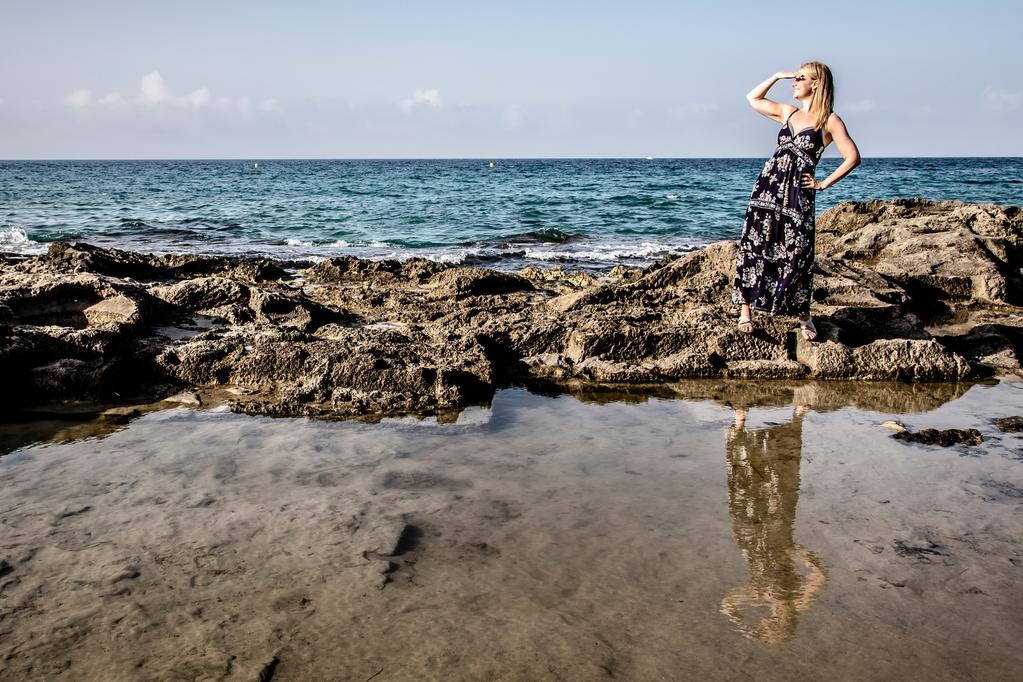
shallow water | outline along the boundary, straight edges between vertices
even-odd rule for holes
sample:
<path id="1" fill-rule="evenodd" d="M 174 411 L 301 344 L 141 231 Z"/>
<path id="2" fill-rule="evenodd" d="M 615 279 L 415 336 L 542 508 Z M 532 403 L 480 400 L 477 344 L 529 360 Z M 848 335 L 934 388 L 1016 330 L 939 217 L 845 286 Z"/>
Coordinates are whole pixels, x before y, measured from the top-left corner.
<path id="1" fill-rule="evenodd" d="M 122 427 L 88 425 L 37 424 L 33 442 L 0 458 L 0 557 L 10 565 L 0 579 L 0 677 L 7 679 L 253 679 L 270 671 L 274 680 L 549 679 L 824 678 L 1011 679 L 1023 663 L 1023 436 L 999 432 L 991 418 L 1023 414 L 1023 383 L 957 386 L 686 382 L 655 398 L 612 394 L 546 397 L 519 390 L 500 391 L 489 408 L 466 409 L 454 423 L 408 419 L 373 424 L 254 418 L 217 410 L 170 409 L 148 414 Z M 880 425 L 891 418 L 916 428 L 978 428 L 986 440 L 981 446 L 944 448 L 904 444 Z"/>

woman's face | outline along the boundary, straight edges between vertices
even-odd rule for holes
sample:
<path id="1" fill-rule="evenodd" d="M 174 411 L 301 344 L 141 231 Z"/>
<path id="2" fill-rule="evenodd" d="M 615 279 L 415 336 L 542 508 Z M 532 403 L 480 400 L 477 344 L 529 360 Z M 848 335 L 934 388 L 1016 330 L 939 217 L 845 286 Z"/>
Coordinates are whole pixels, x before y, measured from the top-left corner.
<path id="1" fill-rule="evenodd" d="M 798 75 L 793 80 L 792 86 L 794 99 L 803 99 L 812 96 L 815 86 L 815 82 L 806 68 L 802 68 L 798 71 Z"/>

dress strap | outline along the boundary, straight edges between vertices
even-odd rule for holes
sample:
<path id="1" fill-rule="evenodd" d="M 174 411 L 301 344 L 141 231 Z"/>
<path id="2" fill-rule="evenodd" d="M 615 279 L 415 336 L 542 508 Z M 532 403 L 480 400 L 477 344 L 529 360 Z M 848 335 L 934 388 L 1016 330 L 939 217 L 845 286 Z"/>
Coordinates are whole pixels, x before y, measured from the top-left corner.
<path id="1" fill-rule="evenodd" d="M 788 116 L 786 119 L 785 123 L 787 126 L 792 115 L 798 111 L 798 109 L 794 109 Z"/>

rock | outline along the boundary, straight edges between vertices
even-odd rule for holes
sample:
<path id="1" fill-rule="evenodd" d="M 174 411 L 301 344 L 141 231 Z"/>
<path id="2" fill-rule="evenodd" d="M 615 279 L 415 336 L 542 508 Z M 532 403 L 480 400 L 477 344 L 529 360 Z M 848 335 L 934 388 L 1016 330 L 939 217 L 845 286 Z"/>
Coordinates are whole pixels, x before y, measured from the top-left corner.
<path id="1" fill-rule="evenodd" d="M 1013 416 L 1009 417 L 992 419 L 992 423 L 1003 432 L 1016 433 L 1023 432 L 1023 416 Z"/>
<path id="2" fill-rule="evenodd" d="M 651 361 L 651 362 L 659 377 L 664 380 L 675 380 L 687 378 L 708 378 L 720 376 L 722 369 L 715 361 L 716 359 L 720 364 L 720 359 L 698 351 L 690 350 L 685 350 Z"/>
<path id="3" fill-rule="evenodd" d="M 143 321 L 143 316 L 138 304 L 125 296 L 119 295 L 99 302 L 87 308 L 83 312 L 89 326 L 100 326 L 105 324 L 140 325 Z"/>
<path id="4" fill-rule="evenodd" d="M 134 406 L 119 407 L 110 408 L 100 413 L 99 418 L 107 422 L 117 424 L 125 424 L 136 418 L 140 417 L 143 413 L 142 410 Z"/>
<path id="5" fill-rule="evenodd" d="M 939 445 L 945 447 L 961 444 L 966 445 L 980 445 L 984 439 L 977 429 L 954 429 L 938 430 L 929 428 L 913 432 L 906 430 L 893 434 L 893 438 L 904 441 L 929 445 Z"/>
<path id="6" fill-rule="evenodd" d="M 31 389 L 30 394 L 34 397 L 57 401 L 71 397 L 100 397 L 99 389 L 105 384 L 103 375 L 106 366 L 100 360 L 89 361 L 73 358 L 63 358 L 50 363 L 33 368 L 29 372 Z"/>
<path id="7" fill-rule="evenodd" d="M 202 406 L 202 402 L 198 394 L 190 391 L 184 391 L 163 399 L 164 402 L 194 407 Z"/>
<path id="8" fill-rule="evenodd" d="M 724 375 L 730 378 L 755 379 L 790 379 L 804 377 L 808 372 L 808 367 L 801 363 L 788 359 L 774 360 L 760 360 L 742 360 L 729 362 L 724 371 Z"/>
<path id="9" fill-rule="evenodd" d="M 858 379 L 871 380 L 916 381 L 959 381 L 970 377 L 969 363 L 959 355 L 950 351 L 933 339 L 927 341 L 903 339 L 880 339 L 871 343 L 853 350 L 853 376 Z"/>
<path id="10" fill-rule="evenodd" d="M 280 265 L 266 258 L 235 258 L 194 255 L 149 255 L 113 249 L 106 249 L 82 243 L 54 242 L 39 260 L 54 269 L 67 272 L 91 272 L 115 277 L 142 280 L 181 279 L 218 274 L 249 282 L 264 282 L 288 279 L 289 275 Z"/>
<path id="11" fill-rule="evenodd" d="M 812 343 L 798 336 L 796 348 L 796 359 L 808 367 L 812 377 L 823 379 L 858 379 L 876 381 L 890 380 L 899 381 L 957 381 L 966 379 L 971 375 L 969 363 L 934 340 L 924 341 L 904 339 L 879 339 L 859 348 L 851 348 L 843 344 L 832 341 Z"/>
<path id="12" fill-rule="evenodd" d="M 566 272 L 562 267 L 558 266 L 553 268 L 526 267 L 519 271 L 520 276 L 534 283 L 541 283 L 545 285 L 553 285 L 564 288 L 577 289 L 594 286 L 600 283 L 594 275 L 584 272 Z M 612 277 L 623 278 L 626 269 L 614 270 L 610 273 Z"/>
<path id="13" fill-rule="evenodd" d="M 186 311 L 195 312 L 207 311 L 233 305 L 247 305 L 250 297 L 250 289 L 245 285 L 228 278 L 216 276 L 212 277 L 200 277 L 179 282 L 170 286 L 153 288 L 156 296 L 174 306 Z"/>
<path id="14" fill-rule="evenodd" d="M 402 545 L 402 541 L 406 534 L 413 535 L 417 531 L 403 520 L 383 518 L 378 520 L 359 530 L 357 544 L 360 552 L 364 557 L 373 558 L 398 555 Z"/>
<path id="15" fill-rule="evenodd" d="M 908 429 L 902 422 L 894 420 L 890 420 L 882 423 L 881 426 L 884 428 L 897 432 L 904 432 Z"/>
<path id="16" fill-rule="evenodd" d="M 804 379 L 957 383 L 979 377 L 1018 374 L 1023 331 L 1020 208 L 912 200 L 841 203 L 818 218 L 818 258 L 812 311 L 821 334 L 815 342 L 804 341 L 793 318 L 754 314 L 755 334 L 738 333 L 730 293 L 737 247 L 731 240 L 610 277 L 591 278 L 557 268 L 522 270 L 528 277 L 476 267 L 456 267 L 421 259 L 371 261 L 350 257 L 332 258 L 301 271 L 306 282 L 288 283 L 287 264 L 260 259 L 146 255 L 76 244 L 53 244 L 46 256 L 0 262 L 0 371 L 17 401 L 95 400 L 101 397 L 223 385 L 235 391 L 232 409 L 252 414 L 337 417 L 448 413 L 470 404 L 486 404 L 498 388 L 511 385 L 660 384 L 697 378 Z M 198 325 L 182 321 L 195 315 L 214 322 Z M 188 333 L 166 334 L 172 327 L 188 327 Z"/>
<path id="17" fill-rule="evenodd" d="M 887 202 L 850 202 L 834 207 L 819 218 L 817 224 L 818 248 L 843 261 L 870 264 L 875 272 L 907 286 L 917 295 L 929 295 L 939 298 L 1020 304 L 1023 280 L 1021 272 L 1023 249 L 1023 211 L 1013 206 L 975 205 L 952 201 L 934 202 L 917 199 L 901 199 Z"/>
<path id="18" fill-rule="evenodd" d="M 598 287 L 581 291 L 572 292 L 547 300 L 544 305 L 557 312 L 564 313 L 590 305 L 600 305 L 608 303 L 614 300 L 615 290 L 609 286 L 598 286 Z"/>
<path id="19" fill-rule="evenodd" d="M 522 291 L 531 291 L 535 288 L 528 280 L 520 276 L 476 267 L 452 268 L 434 274 L 430 279 L 428 284 L 433 290 L 430 295 L 435 298 L 451 298 L 458 299 L 474 296 L 505 294 Z"/>

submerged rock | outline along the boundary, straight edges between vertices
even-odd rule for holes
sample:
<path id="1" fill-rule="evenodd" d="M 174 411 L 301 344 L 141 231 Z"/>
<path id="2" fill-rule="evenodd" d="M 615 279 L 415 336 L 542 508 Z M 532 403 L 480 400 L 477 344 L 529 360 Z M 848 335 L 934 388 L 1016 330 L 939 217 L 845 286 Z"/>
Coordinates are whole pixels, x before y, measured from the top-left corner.
<path id="1" fill-rule="evenodd" d="M 913 432 L 906 430 L 895 433 L 892 437 L 899 440 L 928 445 L 939 445 L 945 447 L 956 445 L 980 445 L 983 441 L 982 436 L 978 430 L 973 428 L 965 429 L 950 429 L 940 430 L 929 428 Z"/>
<path id="2" fill-rule="evenodd" d="M 435 412 L 488 402 L 496 388 L 530 382 L 652 384 L 695 378 L 770 379 L 832 379 L 911 382 L 956 381 L 1020 372 L 1023 217 L 1019 208 L 913 200 L 841 203 L 818 218 L 818 258 L 812 311 L 820 332 L 817 342 L 805 342 L 792 318 L 754 315 L 754 334 L 739 333 L 730 294 L 737 244 L 723 241 L 682 256 L 600 278 L 529 268 L 519 275 L 476 267 L 456 267 L 422 259 L 370 261 L 348 256 L 326 260 L 293 275 L 288 264 L 259 259 L 146 255 L 76 244 L 55 243 L 44 256 L 0 264 L 0 369 L 11 384 L 6 400 L 61 401 L 131 394 L 161 398 L 186 388 L 230 385 L 238 391 L 234 409 L 250 413 L 339 417 Z M 187 334 L 166 335 L 157 330 L 193 322 L 197 314 L 210 323 Z"/>
<path id="3" fill-rule="evenodd" d="M 992 419 L 992 423 L 1003 432 L 1007 432 L 1014 433 L 1023 432 L 1023 416 L 1014 416 L 1010 417 Z"/>

